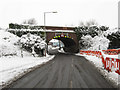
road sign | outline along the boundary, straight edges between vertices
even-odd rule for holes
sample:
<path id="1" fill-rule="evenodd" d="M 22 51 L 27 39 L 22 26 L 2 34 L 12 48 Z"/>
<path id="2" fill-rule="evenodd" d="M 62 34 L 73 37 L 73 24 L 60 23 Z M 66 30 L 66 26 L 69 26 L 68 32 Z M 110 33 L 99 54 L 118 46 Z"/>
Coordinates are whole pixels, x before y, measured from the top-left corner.
<path id="1" fill-rule="evenodd" d="M 64 34 L 62 32 L 61 37 L 64 37 Z"/>

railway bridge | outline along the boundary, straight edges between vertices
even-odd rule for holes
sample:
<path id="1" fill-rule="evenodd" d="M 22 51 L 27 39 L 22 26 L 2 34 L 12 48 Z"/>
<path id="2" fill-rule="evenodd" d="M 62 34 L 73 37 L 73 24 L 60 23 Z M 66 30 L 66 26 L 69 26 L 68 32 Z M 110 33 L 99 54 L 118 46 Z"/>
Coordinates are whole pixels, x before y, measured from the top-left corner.
<path id="1" fill-rule="evenodd" d="M 79 45 L 76 34 L 75 35 L 74 28 L 76 27 L 59 27 L 51 26 L 47 26 L 45 27 L 46 37 L 46 41 L 48 44 L 51 39 L 56 39 L 62 41 L 64 44 L 64 48 L 63 48 L 65 52 L 71 52 L 75 53 L 79 51 Z"/>
<path id="2" fill-rule="evenodd" d="M 12 24 L 13 23 L 9 24 L 9 30 L 11 29 L 15 31 L 15 32 L 12 33 L 16 34 L 16 32 L 19 36 L 23 36 L 21 35 L 29 33 L 36 34 L 36 32 L 39 36 L 42 32 L 43 33 L 46 35 L 46 39 L 47 45 L 51 39 L 56 39 L 62 41 L 64 44 L 64 48 L 63 48 L 65 52 L 71 52 L 75 53 L 79 51 L 79 44 L 77 38 L 77 37 L 74 31 L 75 27 L 68 27 L 52 26 L 36 26 L 24 25 Z"/>

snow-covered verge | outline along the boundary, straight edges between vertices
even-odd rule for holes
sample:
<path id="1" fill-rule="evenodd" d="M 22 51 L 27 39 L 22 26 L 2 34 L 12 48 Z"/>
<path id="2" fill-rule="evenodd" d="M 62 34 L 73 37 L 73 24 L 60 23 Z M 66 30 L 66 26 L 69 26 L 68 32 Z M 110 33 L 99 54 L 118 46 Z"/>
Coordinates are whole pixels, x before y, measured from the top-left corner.
<path id="1" fill-rule="evenodd" d="M 114 58 L 118 59 L 118 55 L 105 55 L 105 57 Z"/>
<path id="2" fill-rule="evenodd" d="M 15 45 L 18 40 L 20 38 L 10 33 L 5 31 L 6 30 L 0 30 L 0 58 L 2 56 L 6 56 L 13 55 L 11 56 L 16 55 L 17 55 L 17 54 L 18 49 Z"/>
<path id="3" fill-rule="evenodd" d="M 31 56 L 22 58 L 23 57 L 15 57 L 17 56 L 13 57 L 4 57 L 0 58 L 0 88 L 4 87 L 14 81 L 22 76 L 27 73 L 33 70 L 43 64 L 44 64 L 50 60 L 52 60 L 54 57 L 54 55 L 48 55 L 45 57 L 35 57 Z"/>
<path id="4" fill-rule="evenodd" d="M 33 47 L 37 48 L 33 50 L 35 51 L 36 49 L 40 49 L 40 50 L 44 48 L 45 48 L 45 44 L 46 44 L 43 39 L 39 36 L 30 34 L 30 33 L 27 34 L 22 36 L 21 38 L 11 33 L 6 31 L 7 30 L 0 30 L 0 57 L 5 56 L 21 56 L 21 54 L 26 55 L 24 56 L 29 55 L 29 56 L 33 53 L 28 53 L 32 50 L 30 49 L 33 49 Z M 25 51 L 28 50 L 29 52 Z M 23 49 L 24 47 L 24 51 Z"/>
<path id="5" fill-rule="evenodd" d="M 27 73 L 42 65 L 46 63 L 54 58 L 54 55 L 47 55 L 47 53 L 45 57 L 33 57 L 31 53 L 27 52 L 26 50 L 21 48 L 21 46 L 19 46 L 18 41 L 21 39 L 15 35 L 8 32 L 4 30 L 0 30 L 0 89 L 3 88 L 8 85 L 14 81 L 18 79 Z M 23 55 L 23 57 L 21 57 L 21 51 Z"/>
<path id="6" fill-rule="evenodd" d="M 23 56 L 30 56 L 33 55 L 25 50 L 21 49 L 21 46 L 18 45 L 18 41 L 20 38 L 13 34 L 6 31 L 2 29 L 1 31 L 0 29 L 0 58 L 6 56 L 16 56 L 21 57 L 21 50 L 23 54 Z"/>
<path id="7" fill-rule="evenodd" d="M 118 81 L 118 77 L 119 75 L 117 73 L 113 72 L 109 72 L 105 69 L 104 68 L 102 62 L 103 61 L 99 58 L 95 56 L 89 56 L 87 55 L 75 54 L 79 56 L 84 56 L 88 61 L 94 65 L 101 74 L 102 75 L 103 75 L 106 80 L 112 82 L 115 87 L 118 87 L 118 83 L 119 85 Z M 114 55 L 113 57 L 115 57 Z M 111 55 L 111 57 L 112 57 L 112 56 Z"/>

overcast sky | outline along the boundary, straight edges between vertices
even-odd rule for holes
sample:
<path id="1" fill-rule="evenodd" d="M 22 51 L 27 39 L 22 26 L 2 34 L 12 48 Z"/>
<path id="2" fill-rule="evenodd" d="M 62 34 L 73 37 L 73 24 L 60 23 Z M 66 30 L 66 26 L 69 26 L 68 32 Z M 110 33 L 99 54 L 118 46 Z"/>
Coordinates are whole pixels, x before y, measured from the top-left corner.
<path id="1" fill-rule="evenodd" d="M 74 26 L 78 26 L 81 21 L 85 22 L 93 19 L 97 21 L 99 25 L 106 25 L 112 28 L 117 27 L 118 25 L 118 1 L 120 0 L 0 0 L 0 27 L 2 27 L 7 28 L 9 23 L 16 23 L 20 24 L 21 23 L 26 19 L 35 18 L 37 21 L 38 25 L 43 25 L 44 23 L 43 13 L 46 12 L 56 11 L 59 13 L 50 13 L 46 14 L 46 25 L 57 26 L 69 26 L 73 25 Z"/>

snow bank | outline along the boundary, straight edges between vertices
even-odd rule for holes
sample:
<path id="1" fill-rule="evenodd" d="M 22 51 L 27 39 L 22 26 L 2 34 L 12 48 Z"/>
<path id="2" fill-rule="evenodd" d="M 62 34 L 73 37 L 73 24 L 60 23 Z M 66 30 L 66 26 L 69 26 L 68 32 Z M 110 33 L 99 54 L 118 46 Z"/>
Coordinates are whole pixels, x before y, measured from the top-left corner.
<path id="1" fill-rule="evenodd" d="M 118 55 L 105 55 L 105 57 L 114 58 L 118 59 Z"/>
<path id="2" fill-rule="evenodd" d="M 13 55 L 17 55 L 17 51 L 18 51 L 17 47 L 15 45 L 19 38 L 19 37 L 16 36 L 10 33 L 5 31 L 6 30 L 0 30 L 0 58 L 2 56 Z"/>
<path id="3" fill-rule="evenodd" d="M 50 56 L 51 55 L 46 55 L 46 57 L 33 57 L 30 53 L 23 49 L 22 50 L 20 45 L 19 47 L 18 40 L 19 42 L 20 38 L 4 30 L 0 30 L 0 89 L 7 85 L 11 83 L 25 74 L 45 63 L 54 58 L 54 55 Z M 37 38 L 37 42 L 41 42 L 43 44 L 45 43 L 40 39 L 42 38 L 36 36 L 35 38 L 34 36 L 31 35 L 30 40 L 31 40 L 30 45 L 31 43 L 32 42 L 34 44 L 34 42 L 31 41 L 35 39 L 36 40 L 36 37 L 38 37 Z M 21 39 L 23 43 L 26 43 L 26 39 Z M 23 53 L 23 57 L 21 57 L 21 52 Z M 21 37 L 24 38 L 26 37 Z"/>
<path id="4" fill-rule="evenodd" d="M 50 56 L 50 55 L 45 56 L 47 57 L 33 57 L 31 56 L 22 58 L 20 57 L 15 57 L 17 56 L 13 57 L 1 57 L 0 60 L 0 77 L 1 75 L 0 80 L 0 87 L 5 86 L 8 84 L 9 84 L 15 80 L 22 76 L 36 67 L 41 65 L 42 64 L 43 64 L 54 58 L 54 55 Z"/>
<path id="5" fill-rule="evenodd" d="M 20 58 L 21 54 L 21 48 L 22 47 L 18 46 L 18 42 L 20 38 L 17 36 L 4 30 L 0 30 L 0 57 L 5 56 L 19 56 Z M 24 56 L 31 56 L 31 54 L 24 50 L 22 50 Z"/>

